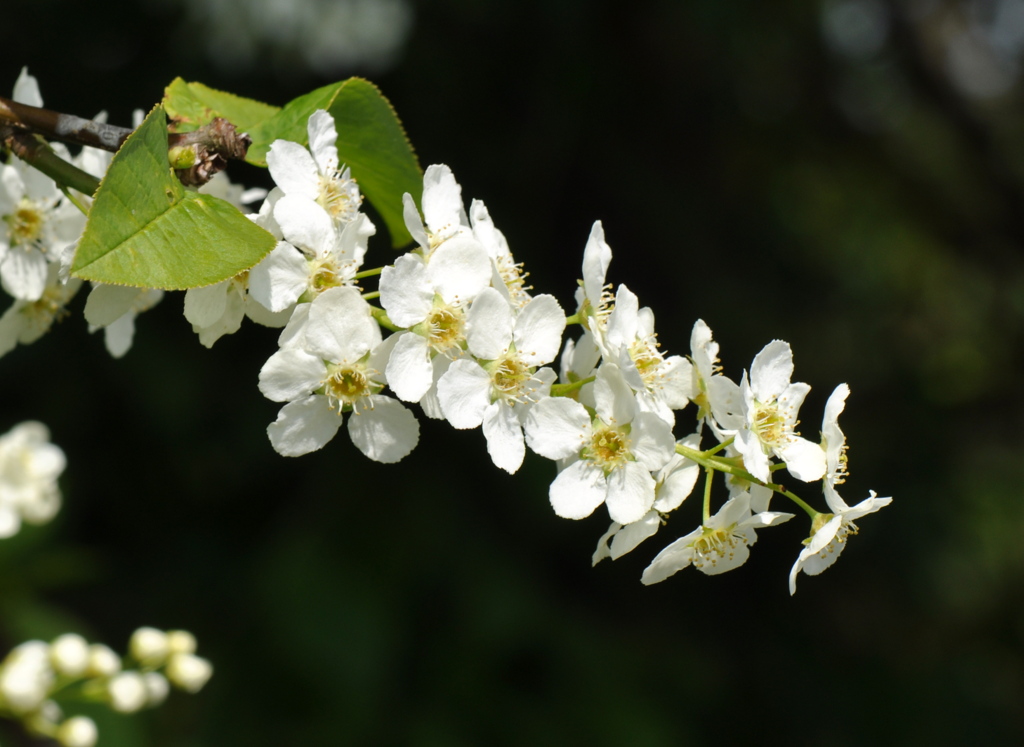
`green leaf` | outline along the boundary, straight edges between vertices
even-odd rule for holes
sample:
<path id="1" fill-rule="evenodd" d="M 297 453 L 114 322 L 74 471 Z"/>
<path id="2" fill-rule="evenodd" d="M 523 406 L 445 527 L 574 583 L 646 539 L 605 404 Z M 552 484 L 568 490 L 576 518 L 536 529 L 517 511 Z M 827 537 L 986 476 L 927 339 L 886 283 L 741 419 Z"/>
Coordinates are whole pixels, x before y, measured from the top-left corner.
<path id="1" fill-rule="evenodd" d="M 407 191 L 419 202 L 422 191 L 422 172 L 415 154 L 390 103 L 372 83 L 363 79 L 352 78 L 346 81 L 323 87 L 292 101 L 272 117 L 249 130 L 253 143 L 248 152 L 247 160 L 257 165 L 265 165 L 267 152 L 275 139 L 283 139 L 308 144 L 307 119 L 317 109 L 327 109 L 334 117 L 338 132 L 337 147 L 340 161 L 348 166 L 364 194 L 383 218 L 396 248 L 404 246 L 412 240 L 404 224 L 402 196 Z"/>
<path id="2" fill-rule="evenodd" d="M 122 285 L 178 290 L 214 284 L 250 268 L 270 252 L 276 242 L 272 235 L 254 224 L 229 202 L 211 196 L 185 190 L 169 166 L 166 121 L 163 107 L 158 105 L 117 152 L 98 190 L 72 263 L 71 274 L 87 280 Z"/>
<path id="3" fill-rule="evenodd" d="M 165 90 L 163 105 L 172 121 L 174 131 L 181 132 L 191 131 L 206 124 L 216 117 L 222 117 L 230 121 L 240 131 L 248 131 L 279 112 L 281 108 L 211 88 L 197 82 L 189 83 L 178 77 Z"/>

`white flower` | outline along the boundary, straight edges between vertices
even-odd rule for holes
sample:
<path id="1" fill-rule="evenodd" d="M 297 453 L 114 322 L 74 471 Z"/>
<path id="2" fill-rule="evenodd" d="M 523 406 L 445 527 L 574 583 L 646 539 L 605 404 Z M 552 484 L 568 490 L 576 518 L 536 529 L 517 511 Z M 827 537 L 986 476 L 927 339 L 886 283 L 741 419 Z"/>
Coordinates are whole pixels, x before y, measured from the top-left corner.
<path id="1" fill-rule="evenodd" d="M 699 570 L 708 575 L 716 575 L 733 569 L 745 563 L 749 555 L 749 547 L 755 543 L 757 538 L 755 529 L 786 522 L 793 514 L 769 512 L 751 514 L 749 493 L 742 493 L 728 500 L 716 514 L 700 527 L 669 545 L 658 554 L 642 574 L 642 583 L 646 585 L 657 583 L 692 564 Z"/>
<path id="2" fill-rule="evenodd" d="M 763 482 L 770 482 L 769 455 L 776 456 L 784 461 L 789 472 L 796 478 L 805 482 L 811 482 L 823 478 L 826 469 L 825 455 L 820 446 L 794 434 L 799 409 L 811 387 L 804 383 L 790 383 L 793 370 L 792 352 L 788 343 L 776 340 L 769 344 L 757 355 L 752 363 L 749 381 L 745 372 L 741 385 L 744 424 L 736 433 L 735 448 L 742 454 L 745 467 L 755 477 Z"/>
<path id="3" fill-rule="evenodd" d="M 134 631 L 129 642 L 129 653 L 140 663 L 152 666 L 160 666 L 167 657 L 170 649 L 167 634 L 159 629 L 143 626 Z"/>
<path id="4" fill-rule="evenodd" d="M 826 484 L 825 494 L 832 513 L 817 515 L 812 523 L 812 536 L 807 540 L 791 570 L 789 578 L 789 587 L 791 595 L 795 593 L 797 576 L 801 570 L 810 575 L 817 575 L 833 564 L 838 558 L 845 547 L 847 538 L 858 532 L 858 527 L 852 522 L 867 514 L 872 513 L 891 503 L 891 497 L 879 498 L 874 491 L 870 491 L 869 497 L 852 508 L 848 506 L 833 488 Z"/>
<path id="5" fill-rule="evenodd" d="M 120 358 L 130 349 L 134 335 L 134 320 L 137 315 L 153 307 L 163 299 L 164 291 L 157 289 L 141 288 L 94 283 L 84 309 L 84 315 L 89 325 L 89 331 L 93 332 L 100 328 L 104 329 L 106 347 L 113 358 Z"/>
<path id="6" fill-rule="evenodd" d="M 713 339 L 712 332 L 704 320 L 697 320 L 691 332 L 691 355 L 693 383 L 689 398 L 699 407 L 698 418 L 701 422 L 710 417 L 718 430 L 726 429 L 735 431 L 742 427 L 742 397 L 739 385 L 721 373 L 718 359 L 719 345 Z"/>
<path id="7" fill-rule="evenodd" d="M 506 296 L 494 288 L 487 288 L 478 295 L 467 314 L 467 344 L 473 359 L 465 358 L 454 361 L 438 382 L 438 396 L 442 412 L 455 428 L 474 428 L 482 425 L 492 460 L 497 466 L 513 474 L 521 466 L 525 453 L 521 424 L 527 407 L 548 393 L 556 375 L 550 368 L 536 369 L 556 358 L 565 324 L 565 315 L 557 301 L 551 295 L 541 295 L 532 299 L 516 318 Z"/>
<path id="8" fill-rule="evenodd" d="M 805 546 L 800 553 L 790 572 L 789 585 L 791 595 L 795 593 L 797 576 L 801 570 L 809 575 L 817 575 L 833 564 L 845 548 L 847 538 L 859 532 L 854 521 L 891 503 L 892 497 L 878 498 L 874 491 L 870 491 L 869 497 L 853 507 L 848 506 L 836 490 L 836 485 L 844 483 L 847 472 L 846 444 L 844 435 L 838 425 L 838 417 L 844 409 L 849 390 L 847 384 L 841 384 L 834 390 L 826 404 L 822 427 L 823 448 L 827 465 L 823 487 L 825 498 L 832 513 L 817 514 L 812 521 L 812 535 L 804 542 Z"/>
<path id="9" fill-rule="evenodd" d="M 278 140 L 273 143 L 267 156 L 267 165 L 274 181 L 288 197 L 316 203 L 328 214 L 337 227 L 356 218 L 362 201 L 358 187 L 347 168 L 340 169 L 336 145 L 337 134 L 333 117 L 324 110 L 317 110 L 310 117 L 307 124 L 309 150 L 295 142 Z"/>
<path id="10" fill-rule="evenodd" d="M 640 308 L 637 296 L 624 285 L 619 285 L 614 308 L 608 316 L 602 349 L 604 359 L 617 364 L 631 387 L 638 395 L 638 400 L 642 409 L 656 414 L 672 426 L 675 421 L 673 411 L 687 406 L 693 383 L 692 363 L 681 356 L 666 357 L 661 353 L 654 329 L 654 315 L 649 307 Z"/>
<path id="11" fill-rule="evenodd" d="M 605 240 L 602 223 L 598 220 L 593 225 L 585 247 L 582 268 L 583 276 L 582 285 L 576 290 L 577 312 L 585 328 L 590 331 L 599 347 L 603 347 L 604 330 L 612 299 L 611 293 L 605 282 L 606 275 L 612 256 L 610 247 Z"/>
<path id="12" fill-rule="evenodd" d="M 596 417 L 592 416 L 581 403 L 562 397 L 545 398 L 531 408 L 526 418 L 526 436 L 531 450 L 550 459 L 569 461 L 550 486 L 549 497 L 556 514 L 564 518 L 581 519 L 589 515 L 604 502 L 613 521 L 625 525 L 641 519 L 651 508 L 655 499 L 655 481 L 650 472 L 663 468 L 675 451 L 670 427 L 653 413 L 638 412 L 635 398 L 616 365 L 606 363 L 599 369 L 595 383 Z"/>
<path id="13" fill-rule="evenodd" d="M 522 263 L 515 263 L 504 235 L 495 227 L 484 203 L 474 199 L 469 210 L 474 234 L 487 251 L 492 263 L 492 286 L 500 291 L 512 306 L 514 313 L 518 313 L 530 300 L 529 288 L 524 283 L 528 274 L 523 271 Z"/>
<path id="14" fill-rule="evenodd" d="M 642 542 L 655 534 L 664 521 L 665 516 L 676 509 L 692 492 L 701 471 L 699 464 L 677 453 L 656 475 L 655 500 L 650 511 L 638 521 L 624 526 L 615 521 L 600 540 L 592 558 L 593 565 L 607 557 L 615 560 L 633 550 Z M 699 449 L 701 434 L 691 434 L 677 443 L 692 449 Z"/>
<path id="15" fill-rule="evenodd" d="M 0 317 L 0 357 L 13 350 L 18 344 L 29 344 L 34 342 L 49 330 L 54 321 L 58 320 L 66 314 L 65 307 L 82 285 L 82 280 L 72 277 L 66 284 L 60 281 L 58 266 L 52 264 L 48 266 L 46 286 L 42 295 L 37 301 L 16 300 Z"/>
<path id="16" fill-rule="evenodd" d="M 353 443 L 371 459 L 387 463 L 400 461 L 418 442 L 419 427 L 414 415 L 395 399 L 379 394 L 386 383 L 381 373 L 391 348 L 391 338 L 382 343 L 379 327 L 372 319 L 369 306 L 354 287 L 340 287 L 327 290 L 310 304 L 305 330 L 296 337 L 301 342 L 283 347 L 269 359 L 260 372 L 260 390 L 268 399 L 287 403 L 267 432 L 275 449 L 284 456 L 297 456 L 317 450 L 331 440 L 341 426 L 345 412 L 349 412 L 348 429 Z"/>
<path id="17" fill-rule="evenodd" d="M 89 661 L 89 650 L 88 643 L 78 634 L 69 633 L 58 637 L 50 643 L 50 659 L 53 669 L 59 674 L 72 677 L 78 677 L 86 672 Z"/>
<path id="18" fill-rule="evenodd" d="M 62 449 L 49 442 L 49 430 L 41 423 L 29 421 L 12 428 L 9 432 L 0 437 L 0 537 L 9 537 L 18 532 L 22 520 L 35 524 L 45 523 L 54 517 L 62 500 L 56 480 L 65 468 L 66 460 Z"/>
<path id="19" fill-rule="evenodd" d="M 432 252 L 444 243 L 453 240 L 457 242 L 465 240 L 479 243 L 474 236 L 466 216 L 461 194 L 461 188 L 449 167 L 442 164 L 428 166 L 424 174 L 424 186 L 421 200 L 423 211 L 422 219 L 411 195 L 407 193 L 403 194 L 404 216 L 406 226 L 413 238 L 419 245 L 425 258 L 429 258 Z"/>
<path id="20" fill-rule="evenodd" d="M 419 402 L 436 381 L 433 360 L 438 354 L 449 360 L 462 356 L 465 339 L 466 307 L 487 287 L 491 277 L 491 266 L 485 250 L 476 240 L 469 236 L 456 241 L 446 241 L 433 251 L 428 261 L 415 254 L 406 254 L 382 271 L 379 284 L 381 304 L 394 324 L 410 331 L 399 333 L 386 372 L 388 383 L 399 398 L 409 402 Z"/>
<path id="21" fill-rule="evenodd" d="M 85 216 L 71 203 L 65 199 L 53 180 L 20 160 L 14 159 L 11 164 L 0 165 L 0 282 L 6 292 L 16 299 L 30 302 L 39 300 L 46 290 L 49 264 L 58 262 L 64 249 L 78 239 L 85 225 Z M 42 106 L 36 82 L 24 69 L 15 88 L 15 100 L 35 106 Z"/>

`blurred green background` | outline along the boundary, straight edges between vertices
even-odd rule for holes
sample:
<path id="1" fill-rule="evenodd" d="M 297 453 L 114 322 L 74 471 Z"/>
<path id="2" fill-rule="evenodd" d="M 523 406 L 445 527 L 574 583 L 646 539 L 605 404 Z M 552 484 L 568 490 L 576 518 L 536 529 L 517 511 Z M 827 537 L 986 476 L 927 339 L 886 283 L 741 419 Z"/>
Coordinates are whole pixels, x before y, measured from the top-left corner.
<path id="1" fill-rule="evenodd" d="M 491 466 L 480 434 L 425 421 L 420 446 L 397 467 L 366 461 L 342 433 L 322 452 L 292 460 L 276 456 L 264 435 L 278 408 L 255 388 L 260 365 L 276 348 L 276 333 L 250 325 L 206 351 L 196 342 L 175 294 L 138 321 L 135 347 L 115 362 L 76 312 L 43 340 L 0 359 L 1 429 L 28 418 L 44 420 L 68 455 L 64 509 L 52 525 L 0 543 L 0 645 L 74 630 L 121 649 L 137 625 L 189 628 L 216 669 L 207 690 L 137 717 L 110 717 L 101 722 L 101 745 L 675 745 L 712 741 L 805 745 L 1019 743 L 1024 736 L 1024 428 L 1024 79 L 1024 0 L 831 0 L 827 2 L 532 0 L 134 0 L 109 13 L 86 3 L 41 0 L 3 7 L 0 86 L 11 88 L 23 64 L 39 79 L 47 106 L 84 116 L 105 108 L 117 124 L 155 103 L 175 75 L 277 104 L 353 73 L 374 79 L 395 106 L 423 163 L 450 164 L 469 198 L 483 198 L 538 292 L 553 292 L 568 308 L 590 225 L 600 218 L 615 255 L 608 279 L 626 284 L 656 311 L 663 350 L 686 354 L 693 320 L 705 318 L 720 341 L 725 372 L 737 379 L 764 344 L 777 337 L 794 345 L 798 378 L 815 386 L 802 414 L 804 435 L 816 435 L 825 397 L 841 381 L 853 389 L 842 422 L 851 446 L 850 504 L 877 490 L 894 504 L 867 518 L 839 563 L 789 596 L 785 579 L 807 528 L 802 518 L 764 534 L 745 567 L 715 579 L 688 570 L 655 587 L 641 587 L 639 574 L 660 547 L 698 522 L 699 507 L 685 505 L 658 536 L 618 562 L 590 568 L 590 553 L 608 524 L 603 509 L 581 523 L 556 519 L 546 499 L 552 464 L 533 456 L 514 478 Z M 267 185 L 266 173 L 233 163 L 229 176 L 250 186 Z M 383 237 L 372 243 L 368 267 L 391 261 Z M 16 730 L 0 726 L 3 744 L 29 744 Z"/>

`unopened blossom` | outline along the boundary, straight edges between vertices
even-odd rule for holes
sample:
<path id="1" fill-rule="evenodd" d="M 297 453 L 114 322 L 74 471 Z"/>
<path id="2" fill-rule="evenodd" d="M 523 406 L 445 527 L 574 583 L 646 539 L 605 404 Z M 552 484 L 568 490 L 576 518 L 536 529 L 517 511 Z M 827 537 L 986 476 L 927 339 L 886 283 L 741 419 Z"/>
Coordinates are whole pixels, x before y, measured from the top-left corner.
<path id="1" fill-rule="evenodd" d="M 635 397 L 616 365 L 605 363 L 598 371 L 594 389 L 596 410 L 593 415 L 580 403 L 564 397 L 545 398 L 528 410 L 526 422 L 526 438 L 531 449 L 545 458 L 568 461 L 550 487 L 549 497 L 556 514 L 564 518 L 581 519 L 589 515 L 604 502 L 612 520 L 624 525 L 640 520 L 651 508 L 655 500 L 655 480 L 651 473 L 662 468 L 674 454 L 674 443 L 669 426 L 655 414 L 638 411 Z"/>
<path id="2" fill-rule="evenodd" d="M 17 533 L 23 521 L 35 524 L 42 524 L 52 519 L 60 507 L 61 494 L 56 481 L 67 465 L 63 451 L 49 440 L 49 430 L 41 423 L 30 421 L 16 426 L 0 437 L 0 539 Z"/>
<path id="3" fill-rule="evenodd" d="M 55 676 L 49 663 L 49 646 L 41 641 L 28 641 L 18 646 L 10 652 L 0 664 L 0 703 L 15 713 L 25 713 L 38 709 L 47 698 L 55 680 Z"/>
<path id="4" fill-rule="evenodd" d="M 31 344 L 44 335 L 51 327 L 53 323 L 66 315 L 65 307 L 83 284 L 79 278 L 71 278 L 65 283 L 60 280 L 58 267 L 55 263 L 47 267 L 47 276 L 45 288 L 41 297 L 34 301 L 16 300 L 0 317 L 0 357 L 13 350 L 18 344 Z"/>
<path id="5" fill-rule="evenodd" d="M 793 368 L 792 350 L 787 342 L 776 340 L 765 347 L 753 360 L 749 378 L 745 372 L 741 385 L 744 422 L 735 435 L 735 447 L 743 457 L 744 465 L 752 475 L 763 482 L 770 482 L 769 457 L 774 456 L 784 461 L 787 469 L 794 477 L 805 482 L 811 482 L 822 478 L 826 468 L 824 452 L 819 445 L 801 437 L 795 432 L 799 409 L 811 387 L 804 383 L 791 383 Z"/>
<path id="6" fill-rule="evenodd" d="M 120 358 L 129 350 L 133 342 L 135 327 L 135 319 L 138 314 L 150 309 L 163 299 L 164 290 L 94 283 L 84 309 L 84 315 L 89 325 L 89 331 L 93 332 L 99 329 L 104 329 L 105 344 L 108 351 L 114 358 Z"/>
<path id="7" fill-rule="evenodd" d="M 528 406 L 548 394 L 556 374 L 549 368 L 537 368 L 552 361 L 558 353 L 566 316 L 555 298 L 547 294 L 534 297 L 516 317 L 507 297 L 497 289 L 487 288 L 478 295 L 467 315 L 467 346 L 471 356 L 454 361 L 438 382 L 438 396 L 442 412 L 455 428 L 474 428 L 482 425 L 489 452 L 495 465 L 511 473 L 518 470 L 526 454 L 521 425 Z"/>
<path id="8" fill-rule="evenodd" d="M 414 415 L 396 400 L 380 393 L 386 384 L 383 372 L 392 342 L 382 342 L 379 327 L 372 319 L 369 306 L 354 287 L 338 287 L 324 292 L 310 304 L 304 331 L 296 344 L 284 346 L 267 361 L 260 373 L 259 385 L 262 393 L 271 400 L 286 403 L 275 422 L 268 427 L 268 435 L 275 450 L 286 456 L 298 456 L 320 449 L 333 438 L 348 413 L 348 430 L 353 443 L 371 459 L 387 463 L 400 461 L 416 446 L 420 429 Z"/>
<path id="9" fill-rule="evenodd" d="M 665 357 L 660 348 L 654 328 L 654 315 L 649 307 L 640 308 L 637 296 L 624 285 L 620 285 L 616 294 L 615 306 L 607 318 L 606 330 L 601 340 L 602 353 L 605 360 L 616 363 L 632 389 L 637 393 L 640 406 L 645 410 L 655 413 L 671 426 L 675 424 L 674 411 L 688 406 L 693 382 L 692 364 L 680 355 Z"/>
<path id="10" fill-rule="evenodd" d="M 670 544 L 657 555 L 643 573 L 641 580 L 645 585 L 657 583 L 692 564 L 699 570 L 708 575 L 716 575 L 733 569 L 745 563 L 749 555 L 749 547 L 757 541 L 756 529 L 779 524 L 793 518 L 792 514 L 772 512 L 751 513 L 749 494 L 743 493 L 728 500 L 716 514 L 692 532 Z"/>
<path id="11" fill-rule="evenodd" d="M 90 718 L 83 716 L 74 716 L 64 721 L 59 727 L 55 735 L 56 740 L 64 747 L 94 747 L 98 739 L 98 730 L 94 721 Z"/>

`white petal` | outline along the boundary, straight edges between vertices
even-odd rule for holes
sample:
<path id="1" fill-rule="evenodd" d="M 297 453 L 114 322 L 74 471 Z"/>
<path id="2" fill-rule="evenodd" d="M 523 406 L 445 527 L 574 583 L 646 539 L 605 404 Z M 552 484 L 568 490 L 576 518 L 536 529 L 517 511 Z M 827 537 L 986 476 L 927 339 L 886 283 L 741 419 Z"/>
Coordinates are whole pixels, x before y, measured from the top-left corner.
<path id="1" fill-rule="evenodd" d="M 313 158 L 305 148 L 294 142 L 277 139 L 271 146 L 266 158 L 268 168 L 275 183 L 287 195 L 303 197 L 309 200 L 316 200 L 319 192 L 319 174 L 317 166 Z"/>
<path id="2" fill-rule="evenodd" d="M 616 295 L 615 306 L 608 319 L 606 339 L 609 345 L 619 347 L 624 347 L 634 342 L 637 336 L 639 304 L 637 296 L 632 293 L 624 284 L 619 286 Z"/>
<path id="3" fill-rule="evenodd" d="M 394 463 L 399 461 L 411 452 L 418 442 L 419 434 L 419 424 L 413 413 L 398 401 L 390 397 L 379 395 L 370 395 L 370 409 L 360 407 L 359 413 L 350 415 L 348 428 L 352 442 L 368 457 L 381 463 Z"/>
<path id="4" fill-rule="evenodd" d="M 230 279 L 215 284 L 199 288 L 193 288 L 186 291 L 184 299 L 184 314 L 186 319 L 195 326 L 200 328 L 212 326 L 224 315 L 228 301 L 227 296 L 229 289 Z"/>
<path id="5" fill-rule="evenodd" d="M 667 464 L 675 452 L 675 443 L 669 425 L 654 413 L 643 412 L 637 414 L 632 423 L 630 451 L 639 463 L 649 472 L 659 470 Z"/>
<path id="6" fill-rule="evenodd" d="M 543 399 L 531 408 L 526 417 L 526 436 L 528 444 L 533 451 L 549 459 L 562 459 L 577 455 L 584 445 L 591 432 L 591 418 L 583 405 L 571 399 L 560 397 Z"/>
<path id="7" fill-rule="evenodd" d="M 599 302 L 604 286 L 606 273 L 612 257 L 611 249 L 605 241 L 602 223 L 598 220 L 593 226 L 584 251 L 583 270 L 584 290 L 588 299 L 595 304 Z"/>
<path id="8" fill-rule="evenodd" d="M 597 414 L 603 422 L 609 425 L 625 425 L 631 422 L 636 412 L 636 402 L 632 391 L 624 379 L 620 370 L 615 364 L 605 363 L 597 372 L 594 384 L 594 394 L 597 406 Z"/>
<path id="9" fill-rule="evenodd" d="M 470 352 L 476 357 L 485 360 L 496 360 L 508 351 L 512 338 L 513 318 L 512 311 L 506 299 L 494 288 L 486 288 L 475 299 L 466 316 L 466 337 Z"/>
<path id="10" fill-rule="evenodd" d="M 425 231 L 422 220 L 413 198 L 410 193 L 403 193 L 403 215 L 406 227 L 409 232 L 418 245 L 424 249 L 429 249 L 429 240 Z"/>
<path id="11" fill-rule="evenodd" d="M 491 264 L 484 248 L 469 232 L 449 239 L 434 251 L 427 265 L 427 273 L 432 286 L 447 303 L 469 303 L 489 284 L 491 276 Z"/>
<path id="12" fill-rule="evenodd" d="M 91 325 L 97 327 L 105 327 L 132 310 L 134 303 L 145 290 L 133 287 L 102 284 L 95 284 L 85 304 L 84 315 L 87 322 Z"/>
<path id="13" fill-rule="evenodd" d="M 29 301 L 35 301 L 41 298 L 46 286 L 47 274 L 47 261 L 45 256 L 37 251 L 28 251 L 14 247 L 7 254 L 0 266 L 0 280 L 4 289 L 14 298 Z"/>
<path id="14" fill-rule="evenodd" d="M 488 405 L 483 418 L 482 429 L 487 441 L 487 448 L 494 464 L 509 473 L 514 474 L 522 464 L 525 456 L 525 447 L 522 428 L 514 409 L 502 401 Z"/>
<path id="15" fill-rule="evenodd" d="M 306 289 L 309 277 L 309 265 L 306 259 L 295 247 L 284 241 L 280 241 L 266 258 L 249 271 L 249 295 L 262 306 L 274 312 L 283 311 L 295 303 Z"/>
<path id="16" fill-rule="evenodd" d="M 408 402 L 419 402 L 431 387 L 434 380 L 429 348 L 427 340 L 421 336 L 411 332 L 399 333 L 385 370 L 385 376 L 392 391 L 401 399 Z"/>
<path id="17" fill-rule="evenodd" d="M 516 320 L 514 338 L 517 350 L 525 363 L 532 367 L 549 363 L 557 356 L 566 324 L 564 311 L 552 295 L 543 294 L 535 297 L 526 305 Z"/>
<path id="18" fill-rule="evenodd" d="M 424 218 L 433 233 L 449 233 L 443 229 L 461 226 L 464 210 L 461 194 L 461 188 L 455 179 L 449 167 L 445 165 L 430 165 L 424 175 L 424 187 L 422 201 Z"/>
<path id="19" fill-rule="evenodd" d="M 235 333 L 240 327 L 244 316 L 244 304 L 242 294 L 232 286 L 229 279 L 228 291 L 225 297 L 226 301 L 223 315 L 212 324 L 201 328 L 197 325 L 193 325 L 193 330 L 197 331 L 201 344 L 209 348 L 223 335 Z"/>
<path id="20" fill-rule="evenodd" d="M 311 304 L 305 335 L 305 345 L 308 351 L 334 363 L 355 363 L 381 342 L 380 328 L 372 317 L 369 304 L 362 298 L 358 289 L 348 286 L 330 288 L 318 296 Z"/>
<path id="21" fill-rule="evenodd" d="M 43 106 L 43 101 L 40 92 L 37 79 L 28 73 L 28 67 L 23 67 L 15 83 L 12 98 L 16 102 L 39 108 Z"/>
<path id="22" fill-rule="evenodd" d="M 438 382 L 437 393 L 441 408 L 446 418 L 453 427 L 461 429 L 480 427 L 486 409 L 491 402 L 491 377 L 476 361 L 464 358 L 454 362 Z"/>
<path id="23" fill-rule="evenodd" d="M 310 117 L 307 125 L 309 148 L 321 174 L 330 174 L 338 169 L 338 157 L 336 145 L 337 133 L 333 116 L 324 110 L 318 109 Z"/>
<path id="24" fill-rule="evenodd" d="M 381 304 L 394 324 L 405 329 L 425 320 L 432 307 L 434 291 L 428 279 L 426 267 L 421 259 L 417 255 L 407 254 L 398 258 L 393 266 L 384 267 L 381 274 L 379 286 Z"/>
<path id="25" fill-rule="evenodd" d="M 661 522 L 660 517 L 656 511 L 649 511 L 641 520 L 622 527 L 612 541 L 609 553 L 611 558 L 615 560 L 636 548 L 641 542 L 655 534 L 659 529 Z"/>
<path id="26" fill-rule="evenodd" d="M 776 340 L 769 344 L 756 355 L 750 370 L 751 389 L 755 398 L 760 402 L 766 402 L 778 396 L 789 386 L 794 368 L 792 352 L 788 342 Z"/>
<path id="27" fill-rule="evenodd" d="M 268 426 L 267 432 L 274 449 L 283 456 L 300 456 L 320 449 L 335 436 L 343 421 L 342 416 L 329 406 L 327 396 L 313 395 L 305 399 L 288 403 L 281 409 L 275 422 Z"/>
<path id="28" fill-rule="evenodd" d="M 607 482 L 603 471 L 589 462 L 580 460 L 571 464 L 558 475 L 550 487 L 549 498 L 556 515 L 569 519 L 581 519 L 588 516 L 604 502 L 607 491 Z"/>
<path id="29" fill-rule="evenodd" d="M 113 358 L 120 358 L 129 350 L 132 344 L 135 330 L 134 322 L 136 314 L 131 312 L 125 314 L 104 328 L 104 340 L 106 348 Z"/>
<path id="30" fill-rule="evenodd" d="M 793 437 L 783 449 L 778 450 L 779 457 L 785 461 L 787 470 L 795 478 L 805 482 L 811 482 L 819 480 L 825 475 L 827 465 L 825 452 L 820 445 L 799 437 Z"/>
<path id="31" fill-rule="evenodd" d="M 339 241 L 340 237 L 328 213 L 318 204 L 304 197 L 287 194 L 276 203 L 274 210 L 274 216 L 281 228 L 284 239 L 290 243 L 314 255 L 321 256 L 332 251 Z"/>
<path id="32" fill-rule="evenodd" d="M 268 359 L 259 373 L 259 390 L 269 399 L 280 402 L 294 400 L 304 396 L 320 386 L 326 372 L 323 360 L 298 347 L 290 346 L 279 350 Z"/>
<path id="33" fill-rule="evenodd" d="M 655 498 L 655 482 L 649 471 L 637 462 L 628 462 L 608 475 L 606 503 L 609 514 L 613 521 L 626 525 L 640 520 L 650 510 Z"/>
<path id="34" fill-rule="evenodd" d="M 667 546 L 660 552 L 643 572 L 641 580 L 643 584 L 648 585 L 660 582 L 691 564 L 695 556 L 693 544 L 702 534 L 702 527 L 678 539 Z"/>

